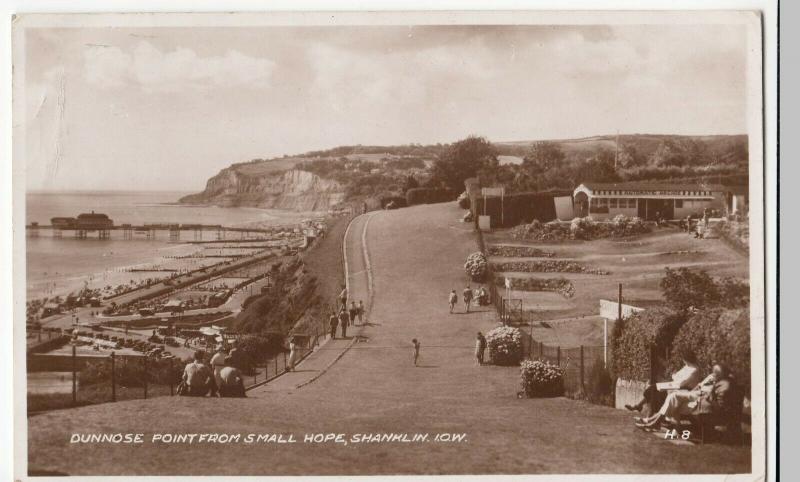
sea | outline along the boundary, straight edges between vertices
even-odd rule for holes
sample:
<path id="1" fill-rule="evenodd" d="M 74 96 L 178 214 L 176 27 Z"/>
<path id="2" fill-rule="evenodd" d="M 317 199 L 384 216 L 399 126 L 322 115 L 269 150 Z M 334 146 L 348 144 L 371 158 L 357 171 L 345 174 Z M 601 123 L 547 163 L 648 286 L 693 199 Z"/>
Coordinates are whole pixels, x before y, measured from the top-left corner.
<path id="1" fill-rule="evenodd" d="M 142 234 L 136 234 L 132 240 L 123 239 L 123 231 L 112 231 L 110 239 L 98 239 L 97 233 L 90 233 L 86 239 L 75 239 L 71 232 L 65 232 L 62 238 L 53 238 L 51 230 L 41 230 L 37 237 L 26 236 L 26 291 L 28 300 L 69 294 L 86 286 L 112 285 L 136 278 L 128 269 L 136 267 L 161 266 L 173 256 L 182 256 L 204 248 L 185 242 L 194 239 L 193 232 L 183 231 L 181 241 L 169 241 L 167 231 L 160 231 L 155 239 L 148 239 Z M 221 225 L 228 227 L 294 224 L 308 217 L 309 213 L 242 207 L 201 206 L 176 204 L 178 200 L 188 192 L 141 191 L 81 191 L 51 192 L 27 192 L 26 197 L 26 225 L 36 221 L 41 225 L 49 225 L 52 217 L 75 217 L 81 213 L 95 212 L 107 214 L 116 225 L 128 224 L 163 223 Z M 203 240 L 216 240 L 216 232 L 203 232 Z M 196 264 L 201 261 L 189 261 Z"/>

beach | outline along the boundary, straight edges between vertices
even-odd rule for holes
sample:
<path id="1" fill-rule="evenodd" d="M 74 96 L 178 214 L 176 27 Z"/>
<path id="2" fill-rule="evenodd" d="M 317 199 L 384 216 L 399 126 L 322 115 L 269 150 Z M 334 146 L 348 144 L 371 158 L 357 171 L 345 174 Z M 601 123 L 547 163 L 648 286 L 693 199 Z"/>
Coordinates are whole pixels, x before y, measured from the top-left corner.
<path id="1" fill-rule="evenodd" d="M 123 232 L 112 231 L 109 239 L 101 239 L 91 234 L 85 239 L 75 239 L 70 232 L 65 232 L 63 238 L 54 238 L 49 230 L 42 230 L 37 237 L 26 237 L 26 292 L 28 300 L 67 295 L 84 288 L 99 289 L 108 286 L 131 285 L 151 279 L 164 279 L 172 274 L 196 269 L 225 261 L 250 250 L 230 247 L 239 237 L 239 233 L 231 233 L 224 243 L 191 244 L 195 239 L 191 233 L 184 233 L 184 240 L 170 241 L 167 233 L 162 231 L 154 238 L 147 239 L 144 234 L 135 234 L 133 239 L 123 239 Z M 73 217 L 81 213 L 94 211 L 106 214 L 117 224 L 169 223 L 219 225 L 230 227 L 262 227 L 295 224 L 311 214 L 253 208 L 224 208 L 213 206 L 178 205 L 174 202 L 186 193 L 176 192 L 128 192 L 76 191 L 72 192 L 31 192 L 26 195 L 26 225 L 36 221 L 41 225 L 49 225 L 52 217 Z M 204 231 L 200 241 L 216 241 L 216 232 Z"/>

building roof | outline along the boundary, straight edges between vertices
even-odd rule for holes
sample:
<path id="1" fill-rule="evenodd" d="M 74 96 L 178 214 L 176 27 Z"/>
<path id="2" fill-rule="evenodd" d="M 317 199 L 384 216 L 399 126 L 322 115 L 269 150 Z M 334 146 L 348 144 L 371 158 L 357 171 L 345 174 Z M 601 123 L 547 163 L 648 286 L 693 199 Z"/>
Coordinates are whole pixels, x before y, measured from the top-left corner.
<path id="1" fill-rule="evenodd" d="M 673 191 L 677 192 L 688 191 L 704 191 L 723 192 L 728 190 L 725 186 L 718 184 L 688 183 L 667 183 L 645 182 L 631 182 L 609 183 L 586 182 L 581 184 L 592 191 L 640 191 L 644 192 L 653 191 Z"/>
<path id="2" fill-rule="evenodd" d="M 109 218 L 106 214 L 91 212 L 93 213 L 82 213 L 78 215 L 78 219 L 102 219 L 104 220 Z"/>

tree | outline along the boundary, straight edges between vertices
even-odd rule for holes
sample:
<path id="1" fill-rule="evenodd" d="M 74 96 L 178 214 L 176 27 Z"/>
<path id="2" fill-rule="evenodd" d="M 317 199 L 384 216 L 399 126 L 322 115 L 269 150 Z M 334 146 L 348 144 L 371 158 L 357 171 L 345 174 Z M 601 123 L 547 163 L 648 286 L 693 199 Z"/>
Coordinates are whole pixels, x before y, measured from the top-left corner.
<path id="1" fill-rule="evenodd" d="M 575 176 L 576 183 L 589 181 L 600 182 L 619 182 L 621 179 L 614 167 L 614 153 L 607 150 L 603 150 L 597 154 L 594 158 L 590 159 L 576 167 Z"/>
<path id="2" fill-rule="evenodd" d="M 560 167 L 566 156 L 558 143 L 547 141 L 540 141 L 533 144 L 528 153 L 523 159 L 523 166 L 534 171 L 543 171 L 554 168 Z"/>
<path id="3" fill-rule="evenodd" d="M 411 189 L 417 188 L 419 187 L 419 183 L 415 178 L 413 175 L 408 175 L 405 180 L 403 187 L 403 191 L 404 193 Z"/>
<path id="4" fill-rule="evenodd" d="M 490 142 L 482 137 L 470 136 L 449 146 L 448 146 L 435 162 L 432 169 L 432 174 L 435 179 L 454 191 L 459 192 L 464 189 L 464 181 L 469 178 L 474 177 L 482 170 L 487 168 L 494 169 L 499 165 L 494 148 Z"/>
<path id="5" fill-rule="evenodd" d="M 693 270 L 683 267 L 674 270 L 667 267 L 665 271 L 665 275 L 660 284 L 663 295 L 667 302 L 675 308 L 681 311 L 685 311 L 691 308 L 699 309 L 719 302 L 720 298 L 719 289 L 711 276 L 705 270 Z"/>

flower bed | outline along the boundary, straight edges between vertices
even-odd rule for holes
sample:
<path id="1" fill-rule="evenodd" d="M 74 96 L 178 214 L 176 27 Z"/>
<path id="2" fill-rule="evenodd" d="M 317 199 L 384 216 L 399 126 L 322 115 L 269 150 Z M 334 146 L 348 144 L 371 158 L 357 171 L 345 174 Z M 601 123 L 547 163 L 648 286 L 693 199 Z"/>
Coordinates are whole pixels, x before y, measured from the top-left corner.
<path id="1" fill-rule="evenodd" d="M 510 366 L 518 364 L 522 355 L 522 335 L 520 330 L 516 328 L 506 326 L 502 326 L 489 331 L 486 335 L 487 345 L 491 362 L 496 365 Z"/>
<path id="2" fill-rule="evenodd" d="M 511 278 L 511 289 L 523 291 L 549 291 L 558 293 L 567 298 L 574 296 L 575 290 L 572 282 L 564 278 L 548 278 L 544 279 L 538 278 Z M 504 286 L 504 278 L 500 277 L 496 277 L 495 282 L 498 286 Z"/>
<path id="3" fill-rule="evenodd" d="M 526 360 L 521 363 L 521 385 L 522 391 L 528 398 L 539 397 L 551 397 L 563 395 L 563 369 L 546 361 L 536 360 L 531 361 Z"/>
<path id="4" fill-rule="evenodd" d="M 485 255 L 481 252 L 475 252 L 468 256 L 464 266 L 466 273 L 475 281 L 479 282 L 484 280 L 488 271 L 488 264 Z"/>
<path id="5" fill-rule="evenodd" d="M 491 256 L 514 257 L 553 257 L 555 253 L 537 248 L 524 246 L 515 246 L 493 245 L 488 247 L 488 254 Z"/>
<path id="6" fill-rule="evenodd" d="M 651 231 L 651 227 L 640 218 L 618 215 L 610 221 L 596 222 L 591 217 L 575 218 L 569 223 L 554 221 L 546 223 L 542 223 L 536 220 L 529 224 L 522 224 L 511 229 L 510 236 L 515 239 L 519 239 L 539 241 L 590 240 L 598 239 L 625 237 L 648 233 Z"/>
<path id="7" fill-rule="evenodd" d="M 491 266 L 495 272 L 557 272 L 580 273 L 602 275 L 608 275 L 609 271 L 593 268 L 589 268 L 574 261 L 558 260 L 539 260 L 535 261 L 507 262 L 495 263 Z"/>

